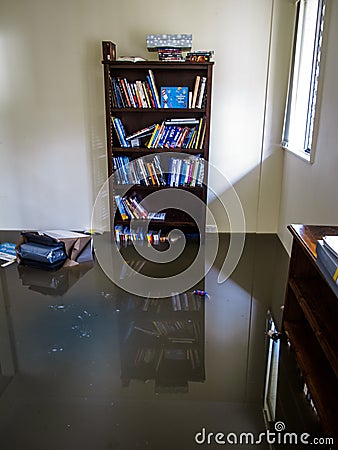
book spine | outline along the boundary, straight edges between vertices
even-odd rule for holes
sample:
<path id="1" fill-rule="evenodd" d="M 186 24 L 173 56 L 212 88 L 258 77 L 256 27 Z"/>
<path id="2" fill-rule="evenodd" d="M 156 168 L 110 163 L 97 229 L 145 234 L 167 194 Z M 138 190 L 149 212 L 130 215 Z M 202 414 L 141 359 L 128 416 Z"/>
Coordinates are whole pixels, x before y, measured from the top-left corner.
<path id="1" fill-rule="evenodd" d="M 145 96 L 142 83 L 140 80 L 137 80 L 135 83 L 138 91 L 139 97 L 141 101 L 142 108 L 148 108 L 148 107 Z"/>
<path id="2" fill-rule="evenodd" d="M 116 118 L 112 117 L 111 118 L 115 132 L 118 139 L 118 141 L 121 147 L 123 147 L 123 142 L 121 138 L 119 128 L 118 130 L 117 124 L 114 119 Z"/>
<path id="3" fill-rule="evenodd" d="M 153 161 L 156 173 L 157 173 L 160 185 L 165 186 L 166 184 L 165 176 L 164 175 L 161 165 L 158 155 L 155 155 Z"/>
<path id="4" fill-rule="evenodd" d="M 129 83 L 127 79 L 125 78 L 124 77 L 124 82 L 126 86 L 128 96 L 130 101 L 131 107 L 132 107 L 136 108 L 136 104 L 135 104 L 131 88 Z"/>
<path id="5" fill-rule="evenodd" d="M 153 147 L 156 148 L 159 146 L 160 139 L 164 132 L 165 126 L 164 122 L 162 122 L 162 123 L 155 138 L 153 143 Z"/>
<path id="6" fill-rule="evenodd" d="M 206 117 L 203 118 L 202 130 L 201 137 L 199 145 L 199 149 L 203 149 L 204 145 L 206 130 Z"/>
<path id="7" fill-rule="evenodd" d="M 177 143 L 180 137 L 182 132 L 182 128 L 178 126 L 179 127 L 176 127 L 175 133 L 172 140 L 170 144 L 170 148 L 173 149 L 177 147 Z"/>
<path id="8" fill-rule="evenodd" d="M 126 212 L 123 204 L 122 201 L 121 197 L 118 195 L 116 195 L 115 198 L 116 203 L 121 216 L 122 220 L 127 220 L 128 218 L 128 216 Z"/>
<path id="9" fill-rule="evenodd" d="M 156 185 L 156 181 L 152 170 L 151 163 L 147 163 L 146 166 L 148 170 L 148 174 L 149 173 L 152 185 Z"/>
<path id="10" fill-rule="evenodd" d="M 152 105 L 155 109 L 156 108 L 158 107 L 156 101 L 155 93 L 153 88 L 152 83 L 150 76 L 151 75 L 147 75 L 146 77 L 148 88 L 150 89 L 151 95 Z"/>
<path id="11" fill-rule="evenodd" d="M 207 78 L 206 77 L 202 77 L 201 79 L 199 93 L 198 92 L 198 97 L 196 105 L 196 108 L 202 108 L 203 101 L 205 93 L 206 86 L 206 82 Z"/>
<path id="12" fill-rule="evenodd" d="M 156 125 L 157 124 L 154 124 L 150 126 L 137 131 L 134 133 L 126 137 L 127 142 L 128 141 L 137 137 L 143 137 L 147 135 L 152 133 Z"/>
<path id="13" fill-rule="evenodd" d="M 142 159 L 137 159 L 137 163 L 139 164 L 140 170 L 142 174 L 144 182 L 145 185 L 148 186 L 150 185 L 147 173 L 145 166 L 145 165 Z"/>
<path id="14" fill-rule="evenodd" d="M 193 92 L 191 108 L 196 108 L 197 95 L 198 95 L 200 81 L 201 77 L 198 75 L 197 74 L 195 81 L 194 89 Z"/>
<path id="15" fill-rule="evenodd" d="M 165 125 L 157 146 L 159 148 L 163 148 L 166 141 L 170 132 L 171 127 Z"/>
<path id="16" fill-rule="evenodd" d="M 140 216 L 144 218 L 145 220 L 148 216 L 148 211 L 138 202 L 136 198 L 134 198 L 131 200 L 134 207 L 138 212 L 139 212 Z"/>
<path id="17" fill-rule="evenodd" d="M 125 148 L 129 148 L 130 147 L 130 143 L 126 141 L 125 136 L 125 130 L 123 125 L 120 119 L 114 116 L 113 121 L 116 126 L 117 131 L 120 138 L 121 146 Z"/>
<path id="18" fill-rule="evenodd" d="M 201 133 L 203 120 L 202 117 L 199 121 L 199 124 L 197 132 L 196 140 L 194 146 L 195 149 L 198 149 L 199 148 L 199 144 Z"/>
<path id="19" fill-rule="evenodd" d="M 130 100 L 127 89 L 124 79 L 120 78 L 120 81 L 124 95 L 124 97 L 126 101 L 127 106 L 130 107 L 132 106 Z"/>
<path id="20" fill-rule="evenodd" d="M 154 93 L 155 101 L 156 99 L 157 108 L 160 108 L 160 100 L 158 92 L 156 85 L 155 78 L 153 73 L 151 69 L 148 70 L 148 71 L 150 78 L 151 82 L 151 86 L 152 90 Z"/>
<path id="21" fill-rule="evenodd" d="M 149 96 L 147 87 L 146 82 L 143 81 L 142 84 L 142 86 L 145 98 L 147 105 L 148 108 L 151 108 L 152 106 L 151 101 Z"/>

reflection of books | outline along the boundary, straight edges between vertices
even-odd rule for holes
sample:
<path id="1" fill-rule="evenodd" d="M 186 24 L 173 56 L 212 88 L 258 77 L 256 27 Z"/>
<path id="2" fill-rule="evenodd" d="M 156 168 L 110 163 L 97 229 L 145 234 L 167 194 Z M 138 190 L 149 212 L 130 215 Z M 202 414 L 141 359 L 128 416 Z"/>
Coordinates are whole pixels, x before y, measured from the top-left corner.
<path id="1" fill-rule="evenodd" d="M 139 273 L 146 262 L 142 260 L 136 260 L 134 261 L 125 261 L 121 268 L 120 279 L 124 279 L 129 278 L 135 275 L 135 272 Z"/>
<path id="2" fill-rule="evenodd" d="M 152 321 L 159 335 L 167 338 L 170 342 L 181 343 L 192 343 L 199 339 L 200 335 L 199 326 L 195 321 L 187 320 L 175 321 L 167 320 L 161 320 L 157 321 Z"/>
<path id="3" fill-rule="evenodd" d="M 196 296 L 193 293 L 189 292 L 187 293 L 173 293 L 171 297 L 172 307 L 174 311 L 195 311 L 200 310 L 201 306 L 201 299 Z"/>

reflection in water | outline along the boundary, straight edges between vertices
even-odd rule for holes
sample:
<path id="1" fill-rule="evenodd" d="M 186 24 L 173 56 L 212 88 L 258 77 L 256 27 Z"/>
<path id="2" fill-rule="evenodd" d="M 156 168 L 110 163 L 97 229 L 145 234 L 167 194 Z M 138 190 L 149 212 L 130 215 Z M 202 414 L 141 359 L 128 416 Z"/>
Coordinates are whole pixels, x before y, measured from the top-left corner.
<path id="1" fill-rule="evenodd" d="M 155 393 L 184 393 L 189 391 L 188 381 L 204 381 L 205 377 L 204 362 L 204 328 L 204 300 L 198 295 L 191 293 L 182 294 L 174 294 L 168 299 L 137 299 L 130 297 L 129 301 L 122 301 L 119 307 L 119 334 L 121 358 L 121 377 L 123 386 L 127 387 L 132 379 L 147 382 L 155 379 Z"/>
<path id="2" fill-rule="evenodd" d="M 89 271 L 81 265 L 83 272 L 76 273 L 77 266 L 66 272 L 32 274 L 13 265 L 1 271 L 1 320 L 6 319 L 7 329 L 0 326 L 0 362 L 1 366 L 0 389 L 0 450 L 27 449 L 126 449 L 195 449 L 194 435 L 204 427 L 214 432 L 264 431 L 262 408 L 265 366 L 265 323 L 267 309 L 272 309 L 276 321 L 280 321 L 280 307 L 283 301 L 287 265 L 280 262 L 287 259 L 281 245 L 275 236 L 248 236 L 241 260 L 231 277 L 223 284 L 217 284 L 218 273 L 227 250 L 228 236 L 222 236 L 218 257 L 209 273 L 196 287 L 208 291 L 210 298 L 201 298 L 192 294 L 193 289 L 179 295 L 172 285 L 172 295 L 163 299 L 150 299 L 130 295 L 113 284 L 96 263 Z M 5 386 L 6 355 L 11 355 L 13 367 L 11 382 Z M 173 264 L 185 266 L 195 251 L 194 242 L 183 258 Z M 139 262 L 142 272 L 153 271 L 160 276 L 161 265 L 148 266 Z M 136 264 L 134 256 L 128 253 L 128 260 Z M 129 274 L 127 267 L 124 276 Z"/>

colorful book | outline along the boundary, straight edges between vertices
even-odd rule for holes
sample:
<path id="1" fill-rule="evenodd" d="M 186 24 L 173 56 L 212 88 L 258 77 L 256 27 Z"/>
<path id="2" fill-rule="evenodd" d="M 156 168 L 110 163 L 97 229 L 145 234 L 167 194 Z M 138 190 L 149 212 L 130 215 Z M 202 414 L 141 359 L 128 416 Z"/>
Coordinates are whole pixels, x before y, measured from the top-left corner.
<path id="1" fill-rule="evenodd" d="M 161 108 L 188 108 L 188 94 L 189 90 L 188 87 L 174 86 L 168 87 L 161 87 Z"/>
<path id="2" fill-rule="evenodd" d="M 195 83 L 193 92 L 192 97 L 191 108 L 196 108 L 197 96 L 198 94 L 201 77 L 198 75 L 197 74 L 195 81 Z"/>
<path id="3" fill-rule="evenodd" d="M 153 92 L 157 107 L 158 108 L 160 108 L 160 98 L 158 92 L 154 75 L 151 69 L 148 70 L 148 71 L 150 79 L 150 85 L 152 92 Z"/>
<path id="4" fill-rule="evenodd" d="M 117 195 L 116 194 L 115 199 L 116 203 L 121 216 L 122 220 L 126 220 L 128 219 L 128 215 L 123 204 L 121 196 Z"/>

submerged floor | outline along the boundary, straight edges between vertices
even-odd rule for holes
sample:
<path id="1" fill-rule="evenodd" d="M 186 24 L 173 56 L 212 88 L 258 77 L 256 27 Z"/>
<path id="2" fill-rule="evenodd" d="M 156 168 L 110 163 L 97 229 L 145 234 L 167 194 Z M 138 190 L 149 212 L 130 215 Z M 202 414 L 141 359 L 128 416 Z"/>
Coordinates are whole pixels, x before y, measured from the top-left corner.
<path id="1" fill-rule="evenodd" d="M 188 291 L 186 297 L 163 299 L 146 303 L 146 299 L 127 293 L 113 284 L 97 263 L 51 273 L 11 265 L 1 270 L 0 333 L 0 446 L 2 450 L 31 449 L 102 450 L 173 449 L 218 448 L 223 446 L 214 442 L 215 434 L 207 443 L 207 433 L 259 433 L 264 431 L 263 398 L 267 342 L 265 335 L 267 312 L 272 310 L 276 323 L 280 323 L 288 258 L 277 237 L 273 235 L 247 235 L 244 250 L 238 265 L 229 279 L 218 284 L 219 271 L 228 247 L 228 236 L 222 236 L 216 261 L 199 285 L 209 293 L 209 298 L 197 299 Z M 189 266 L 196 243 L 190 243 L 191 248 L 175 263 L 176 267 Z M 165 268 L 156 264 L 158 277 Z M 10 240 L 11 236 L 5 233 L 0 241 Z M 263 442 L 258 448 L 269 448 Z"/>

